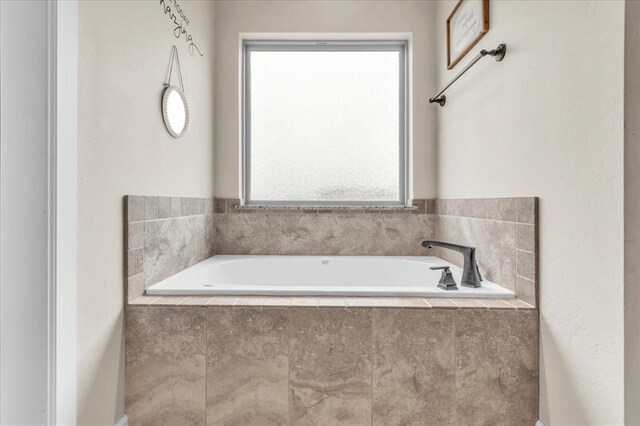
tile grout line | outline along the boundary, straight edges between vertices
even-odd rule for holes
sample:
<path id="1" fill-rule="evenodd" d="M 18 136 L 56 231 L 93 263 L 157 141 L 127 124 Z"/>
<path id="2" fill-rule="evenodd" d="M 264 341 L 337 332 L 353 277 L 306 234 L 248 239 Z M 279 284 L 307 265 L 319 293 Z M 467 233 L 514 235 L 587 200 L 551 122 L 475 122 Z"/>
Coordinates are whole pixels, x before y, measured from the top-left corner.
<path id="1" fill-rule="evenodd" d="M 506 307 L 511 307 L 511 306 L 507 301 L 503 299 L 498 299 L 504 304 L 505 304 Z"/>
<path id="2" fill-rule="evenodd" d="M 503 299 L 503 302 L 510 306 L 512 308 L 516 310 L 518 310 L 517 306 L 516 306 L 512 304 L 508 301 Z"/>
<path id="3" fill-rule="evenodd" d="M 454 410 L 453 408 L 454 416 L 454 424 L 456 424 L 457 416 L 457 351 L 457 344 L 458 338 L 457 334 L 458 324 L 458 311 L 453 311 L 454 318 L 453 335 L 454 343 L 453 347 L 454 353 L 454 366 L 453 370 L 454 382 L 454 399 L 453 404 Z"/>
<path id="4" fill-rule="evenodd" d="M 528 278 L 519 274 L 516 274 L 516 277 L 519 278 L 529 281 L 533 283 L 537 282 L 534 279 Z"/>
<path id="5" fill-rule="evenodd" d="M 490 218 L 481 217 L 473 216 L 466 216 L 449 214 L 433 213 L 431 215 L 451 217 L 454 218 L 458 218 L 473 219 L 491 222 L 509 223 L 514 224 L 529 225 L 533 226 L 533 223 L 527 223 L 517 222 L 517 220 L 496 219 Z"/>
<path id="6" fill-rule="evenodd" d="M 517 248 L 516 247 L 516 251 L 521 251 L 525 253 L 532 254 L 536 255 L 535 254 L 535 252 L 523 249 Z"/>
<path id="7" fill-rule="evenodd" d="M 370 417 L 371 425 L 373 425 L 373 408 L 374 402 L 373 383 L 374 359 L 375 355 L 374 344 L 374 328 L 375 326 L 374 313 L 372 309 L 367 309 L 369 310 L 369 314 L 371 318 L 371 349 L 370 370 Z"/>
<path id="8" fill-rule="evenodd" d="M 208 385 L 208 372 L 209 358 L 208 360 L 209 353 L 208 349 L 209 349 L 209 315 L 208 309 L 203 306 L 200 308 L 204 310 L 205 324 L 205 369 L 204 392 L 204 414 L 205 424 L 209 424 L 208 421 L 208 411 L 207 407 L 208 405 L 207 401 Z"/>
<path id="9" fill-rule="evenodd" d="M 287 369 L 288 376 L 287 389 L 287 419 L 290 426 L 293 423 L 291 417 L 291 409 L 290 405 L 291 391 L 291 323 L 292 307 L 287 308 L 288 330 L 288 346 Z"/>
<path id="10" fill-rule="evenodd" d="M 517 296 L 517 288 L 518 288 L 517 284 L 518 262 L 518 231 L 517 233 L 518 224 L 516 223 L 513 230 L 515 251 L 515 261 L 512 267 L 514 275 L 513 288 L 513 293 Z M 517 218 L 517 211 L 518 213 L 517 206 L 517 199 L 516 202 L 516 220 Z"/>
<path id="11" fill-rule="evenodd" d="M 202 216 L 211 216 L 215 214 L 221 214 L 219 213 L 207 213 L 205 212 L 203 213 L 188 214 L 184 215 L 176 216 L 160 217 L 156 218 L 144 219 L 137 221 L 129 221 L 125 223 L 128 225 L 148 222 L 156 222 L 166 220 L 183 218 L 187 217 Z"/>

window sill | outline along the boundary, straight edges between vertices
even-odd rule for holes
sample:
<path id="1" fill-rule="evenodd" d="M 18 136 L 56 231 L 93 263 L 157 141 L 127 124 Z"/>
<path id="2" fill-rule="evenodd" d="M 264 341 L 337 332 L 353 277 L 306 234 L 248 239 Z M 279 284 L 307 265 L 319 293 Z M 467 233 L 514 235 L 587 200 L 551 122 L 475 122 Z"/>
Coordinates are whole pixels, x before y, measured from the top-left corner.
<path id="1" fill-rule="evenodd" d="M 418 206 L 363 206 L 355 205 L 343 206 L 323 205 L 319 206 L 277 205 L 239 205 L 234 208 L 240 212 L 244 212 L 287 213 L 406 213 L 418 212 Z"/>
<path id="2" fill-rule="evenodd" d="M 247 205 L 241 205 L 239 199 L 232 199 L 216 198 L 215 203 L 215 213 L 280 213 L 299 214 L 303 213 L 320 214 L 330 213 L 339 214 L 376 213 L 399 214 L 435 214 L 435 200 L 414 199 L 410 205 L 389 205 L 385 206 L 363 205 L 264 205 L 255 204 Z"/>

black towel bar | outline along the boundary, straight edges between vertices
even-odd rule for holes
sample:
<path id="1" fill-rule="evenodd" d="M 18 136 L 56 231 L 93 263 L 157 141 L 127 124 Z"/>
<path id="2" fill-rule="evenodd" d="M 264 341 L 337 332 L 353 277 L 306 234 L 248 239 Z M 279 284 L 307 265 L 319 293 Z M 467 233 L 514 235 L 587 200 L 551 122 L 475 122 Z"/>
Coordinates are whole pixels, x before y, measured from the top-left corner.
<path id="1" fill-rule="evenodd" d="M 442 94 L 465 73 L 482 58 L 488 55 L 494 57 L 497 62 L 501 61 L 504 57 L 506 53 L 506 44 L 502 43 L 497 46 L 497 48 L 489 51 L 485 50 L 481 50 L 477 56 L 468 64 L 437 94 L 428 100 L 431 103 L 437 103 L 441 106 L 444 106 L 446 102 L 446 97 Z"/>

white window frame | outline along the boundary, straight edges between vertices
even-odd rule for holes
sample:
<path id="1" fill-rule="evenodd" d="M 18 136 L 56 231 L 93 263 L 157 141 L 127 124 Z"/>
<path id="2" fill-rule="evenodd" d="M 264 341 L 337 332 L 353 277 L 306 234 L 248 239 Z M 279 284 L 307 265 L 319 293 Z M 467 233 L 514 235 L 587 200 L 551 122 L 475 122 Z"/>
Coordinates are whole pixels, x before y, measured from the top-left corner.
<path id="1" fill-rule="evenodd" d="M 347 41 L 325 40 L 302 40 L 298 41 L 284 40 L 243 40 L 242 47 L 241 105 L 242 125 L 241 159 L 242 163 L 242 191 L 241 204 L 246 205 L 267 205 L 280 206 L 284 205 L 323 206 L 408 206 L 409 182 L 409 148 L 408 71 L 408 40 L 357 40 Z M 400 62 L 399 75 L 400 82 L 399 107 L 400 124 L 399 129 L 399 199 L 391 201 L 363 201 L 355 200 L 351 201 L 273 200 L 255 200 L 251 198 L 250 186 L 251 182 L 250 157 L 251 136 L 250 132 L 251 114 L 250 72 L 251 68 L 250 55 L 254 51 L 399 51 Z"/>

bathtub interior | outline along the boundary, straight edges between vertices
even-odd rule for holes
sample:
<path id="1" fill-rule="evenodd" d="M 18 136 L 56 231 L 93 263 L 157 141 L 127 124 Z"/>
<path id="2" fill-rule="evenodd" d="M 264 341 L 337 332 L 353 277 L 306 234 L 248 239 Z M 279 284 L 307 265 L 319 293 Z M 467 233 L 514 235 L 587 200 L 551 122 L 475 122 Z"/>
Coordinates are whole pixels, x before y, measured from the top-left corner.
<path id="1" fill-rule="evenodd" d="M 151 286 L 146 291 L 148 295 L 245 295 L 268 296 L 422 296 L 456 298 L 461 297 L 484 298 L 515 298 L 514 292 L 497 284 L 485 280 L 480 288 L 470 288 L 460 285 L 462 269 L 437 257 L 423 256 L 240 256 L 218 255 L 209 258 Z M 442 271 L 429 269 L 434 266 L 449 266 L 457 285 L 457 290 L 444 290 L 437 287 Z"/>

